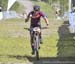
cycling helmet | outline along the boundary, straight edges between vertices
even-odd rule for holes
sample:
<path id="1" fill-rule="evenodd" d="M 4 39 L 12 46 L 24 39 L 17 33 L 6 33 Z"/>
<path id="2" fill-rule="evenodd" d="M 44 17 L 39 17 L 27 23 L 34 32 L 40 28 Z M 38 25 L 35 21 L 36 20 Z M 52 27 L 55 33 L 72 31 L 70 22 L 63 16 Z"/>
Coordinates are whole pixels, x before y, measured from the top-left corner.
<path id="1" fill-rule="evenodd" d="M 34 11 L 40 11 L 40 6 L 36 5 L 34 6 L 33 7 Z"/>

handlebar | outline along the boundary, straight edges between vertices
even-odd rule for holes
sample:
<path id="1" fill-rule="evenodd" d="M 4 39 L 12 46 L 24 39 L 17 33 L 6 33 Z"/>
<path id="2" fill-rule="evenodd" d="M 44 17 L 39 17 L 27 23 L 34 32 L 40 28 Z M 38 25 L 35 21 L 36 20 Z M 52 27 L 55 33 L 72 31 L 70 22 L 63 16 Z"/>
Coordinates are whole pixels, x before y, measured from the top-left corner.
<path id="1" fill-rule="evenodd" d="M 29 28 L 23 28 L 29 31 L 32 29 Z M 46 27 L 41 27 L 41 29 L 49 29 Z"/>

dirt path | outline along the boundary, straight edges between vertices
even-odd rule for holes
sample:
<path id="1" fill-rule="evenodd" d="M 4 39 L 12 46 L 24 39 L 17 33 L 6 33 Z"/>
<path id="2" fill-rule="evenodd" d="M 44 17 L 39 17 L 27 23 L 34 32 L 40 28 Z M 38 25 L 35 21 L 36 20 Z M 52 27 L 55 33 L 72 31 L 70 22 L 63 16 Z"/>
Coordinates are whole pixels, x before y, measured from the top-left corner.
<path id="1" fill-rule="evenodd" d="M 29 0 L 16 0 L 25 7 L 25 12 L 27 13 L 31 11 L 33 6 L 33 3 Z"/>

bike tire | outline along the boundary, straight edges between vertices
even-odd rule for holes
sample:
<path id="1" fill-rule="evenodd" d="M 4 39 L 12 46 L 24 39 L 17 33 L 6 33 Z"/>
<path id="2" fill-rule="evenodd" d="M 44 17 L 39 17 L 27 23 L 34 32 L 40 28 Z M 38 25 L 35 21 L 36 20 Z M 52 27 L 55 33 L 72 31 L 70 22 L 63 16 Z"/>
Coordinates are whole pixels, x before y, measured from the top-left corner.
<path id="1" fill-rule="evenodd" d="M 39 51 L 37 49 L 36 54 L 36 60 L 39 60 Z"/>
<path id="2" fill-rule="evenodd" d="M 35 50 L 36 60 L 39 60 L 39 42 L 40 44 L 39 40 L 39 36 L 34 35 L 35 39 L 35 47 L 36 45 Z"/>

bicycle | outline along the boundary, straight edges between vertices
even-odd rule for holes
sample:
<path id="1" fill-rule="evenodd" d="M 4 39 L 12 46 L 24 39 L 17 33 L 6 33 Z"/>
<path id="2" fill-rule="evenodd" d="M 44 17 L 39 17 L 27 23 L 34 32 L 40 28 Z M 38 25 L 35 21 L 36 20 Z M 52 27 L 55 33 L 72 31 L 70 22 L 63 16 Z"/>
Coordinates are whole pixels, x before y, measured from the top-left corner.
<path id="1" fill-rule="evenodd" d="M 34 46 L 36 58 L 37 60 L 41 59 L 39 58 L 39 54 L 40 44 L 40 38 L 39 38 L 41 31 L 41 29 L 47 29 L 47 27 L 43 27 L 40 29 L 39 27 L 35 27 L 34 29 L 33 27 L 33 34 Z"/>
<path id="2" fill-rule="evenodd" d="M 36 59 L 39 60 L 40 58 L 39 59 L 39 54 L 40 42 L 40 38 L 39 38 L 41 30 L 42 29 L 48 29 L 46 27 L 42 27 L 41 29 L 39 27 L 35 27 L 31 29 L 27 28 L 23 28 L 26 29 L 29 31 L 31 30 L 33 33 L 33 43 L 34 41 L 33 45 L 34 43 L 34 48 Z"/>

